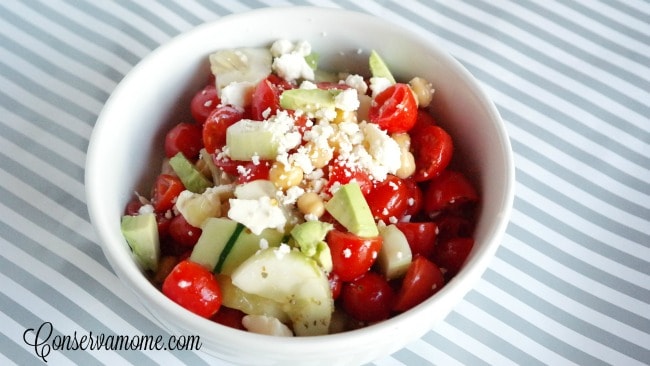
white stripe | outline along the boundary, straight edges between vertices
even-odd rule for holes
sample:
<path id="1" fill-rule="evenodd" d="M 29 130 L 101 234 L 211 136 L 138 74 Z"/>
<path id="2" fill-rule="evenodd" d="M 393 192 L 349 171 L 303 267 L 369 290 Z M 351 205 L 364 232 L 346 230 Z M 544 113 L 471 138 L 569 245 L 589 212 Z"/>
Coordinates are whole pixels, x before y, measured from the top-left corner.
<path id="1" fill-rule="evenodd" d="M 387 357 L 381 358 L 372 362 L 370 365 L 379 366 L 404 366 L 404 364 L 393 358 L 389 356 Z"/>
<path id="2" fill-rule="evenodd" d="M 150 12 L 154 14 L 163 22 L 168 24 L 177 30 L 177 33 L 183 32 L 190 29 L 194 26 L 183 18 L 179 16 L 168 8 L 156 1 L 150 1 L 148 2 L 137 2 L 134 4 L 140 4 L 143 8 L 147 8 Z M 183 5 L 181 4 L 177 4 L 178 6 Z"/>
<path id="3" fill-rule="evenodd" d="M 219 1 L 219 5 L 227 9 L 232 13 L 238 13 L 250 10 L 252 8 L 249 6 L 239 1 L 229 0 L 221 0 L 223 1 Z"/>
<path id="4" fill-rule="evenodd" d="M 6 315 L 4 312 L 0 311 L 0 324 L 2 324 L 2 333 L 19 347 L 24 349 L 28 353 L 34 356 L 34 361 L 43 362 L 44 365 L 71 365 L 76 366 L 70 359 L 66 357 L 65 353 L 59 352 L 51 352 L 49 356 L 46 356 L 47 364 L 44 362 L 36 354 L 34 347 L 27 345 L 23 340 L 23 335 L 27 328 L 37 328 L 40 324 L 28 325 L 26 328 L 19 324 L 13 319 Z M 3 353 L 8 352 L 3 348 L 3 352 L 0 352 L 0 364 L 5 365 L 18 365 L 10 361 L 5 362 L 4 360 L 8 360 Z M 4 291 L 5 287 L 5 276 L 0 272 L 0 283 Z M 7 292 L 3 291 L 3 293 L 8 294 Z M 8 348 L 14 348 L 12 346 Z"/>
<path id="5" fill-rule="evenodd" d="M 493 334 L 495 338 L 498 338 L 507 343 L 512 347 L 520 349 L 523 353 L 527 354 L 543 363 L 551 365 L 568 365 L 573 363 L 549 349 L 541 345 L 519 331 L 511 327 L 484 310 L 467 301 L 464 301 L 453 310 L 460 314 Z M 484 295 L 498 302 L 498 299 L 493 294 L 489 294 L 489 288 Z M 477 287 L 481 286 L 480 282 Z"/>
<path id="6" fill-rule="evenodd" d="M 100 1 L 91 3 L 96 7 L 99 8 L 116 17 L 125 23 L 133 26 L 133 28 L 141 32 L 151 39 L 159 45 L 169 40 L 170 36 L 165 33 L 153 24 L 146 18 L 142 18 L 139 14 L 131 12 L 131 11 L 121 6 L 119 3 L 115 2 Z"/>
<path id="7" fill-rule="evenodd" d="M 641 365 L 639 361 L 633 359 L 610 348 L 607 344 L 603 344 L 596 341 L 583 334 L 577 332 L 539 312 L 539 311 L 503 290 L 484 280 L 481 285 L 474 290 L 486 296 L 490 296 L 502 305 L 528 322 L 533 326 L 549 334 L 558 336 L 559 341 L 591 355 L 596 358 L 612 364 Z M 520 285 L 528 289 L 530 288 L 530 283 L 522 280 L 526 274 L 515 269 L 497 258 L 492 263 L 492 268 L 503 276 L 516 282 Z M 544 298 L 545 294 L 540 295 Z M 527 280 L 531 278 L 526 276 Z"/>
<path id="8" fill-rule="evenodd" d="M 515 154 L 518 168 L 528 173 L 533 176 L 543 177 L 540 182 L 551 187 L 561 193 L 576 201 L 583 206 L 603 215 L 615 222 L 643 233 L 649 235 L 650 222 L 646 219 L 633 215 L 622 209 L 613 206 L 599 199 L 599 198 L 564 180 L 550 171 L 521 155 Z M 627 239 L 622 238 L 617 238 L 618 241 Z"/>
<path id="9" fill-rule="evenodd" d="M 447 322 L 439 323 L 433 330 L 462 349 L 467 353 L 472 355 L 477 358 L 483 360 L 488 364 L 493 365 L 498 365 L 503 366 L 510 365 L 517 366 L 513 362 L 489 347 L 485 344 L 473 337 L 471 333 L 466 333 L 450 324 Z"/>
<path id="10" fill-rule="evenodd" d="M 419 339 L 407 345 L 408 350 L 412 352 L 422 358 L 429 361 L 433 364 L 440 365 L 451 366 L 455 365 L 459 366 L 463 365 L 459 361 L 451 357 L 443 351 L 434 345 L 428 343 L 421 339 Z M 404 365 L 398 362 L 393 365 L 398 366 Z M 392 365 L 393 364 L 388 364 L 385 366 Z"/>
<path id="11" fill-rule="evenodd" d="M 553 13 L 569 21 L 588 29 L 597 34 L 601 37 L 628 49 L 632 51 L 647 55 L 650 54 L 650 45 L 638 41 L 614 29 L 608 27 L 557 1 L 545 1 L 533 0 L 537 5 L 544 8 Z M 629 17 L 625 17 L 625 21 L 630 23 L 621 23 L 621 25 L 643 32 L 650 28 L 647 24 L 643 24 L 636 20 Z M 581 3 L 581 5 L 588 7 L 593 10 L 600 5 L 597 1 Z M 622 14 L 609 6 L 608 11 L 614 14 L 616 13 L 620 16 Z M 600 4 L 604 8 L 604 4 Z"/>
<path id="12" fill-rule="evenodd" d="M 578 215 L 557 203 L 552 201 L 529 188 L 520 184 L 516 188 L 518 193 L 518 197 L 536 207 L 543 207 L 545 212 L 551 212 L 554 217 L 561 221 L 571 223 L 572 228 L 580 232 L 584 235 L 624 253 L 650 263 L 650 248 L 646 247 L 642 244 L 633 242 L 620 236 L 616 233 L 603 229 L 598 225 Z M 646 287 L 650 280 L 650 277 L 631 268 L 605 257 L 598 253 L 587 249 L 587 244 L 584 243 L 578 247 L 588 250 L 581 255 L 587 255 L 589 252 L 593 257 L 590 258 L 579 256 L 588 263 L 594 264 L 595 258 L 601 258 L 603 262 L 601 268 L 606 268 L 611 269 L 614 275 L 618 274 L 639 286 Z M 566 239 L 560 235 L 557 239 L 563 246 L 568 244 Z M 537 224 L 536 220 L 528 225 Z"/>
<path id="13" fill-rule="evenodd" d="M 203 22 L 213 21 L 219 17 L 215 14 L 214 9 L 209 9 L 200 4 L 193 0 L 194 1 L 184 1 L 181 6 L 187 11 L 198 18 Z"/>
<path id="14" fill-rule="evenodd" d="M 114 68 L 123 73 L 132 67 L 129 63 L 120 58 L 118 54 L 95 44 L 62 26 L 42 16 L 19 2 L 11 2 L 10 4 L 18 8 L 12 10 L 15 16 L 23 19 L 34 27 L 39 29 L 84 54 Z M 72 68 L 72 70 L 85 69 L 86 66 L 55 49 L 42 41 L 31 36 L 22 35 L 22 31 L 13 31 L 12 37 L 20 36 L 24 46 L 38 53 L 47 53 L 52 62 L 63 68 Z M 104 34 L 111 34 L 111 39 L 117 43 L 129 48 L 133 53 L 142 48 L 121 37 L 119 33 L 112 29 L 104 29 L 101 21 L 93 20 L 90 28 Z M 62 14 L 75 15 L 83 19 L 87 16 L 77 10 L 69 9 L 64 2 L 57 2 L 57 9 L 62 10 Z M 105 76 L 98 74 L 91 80 L 104 80 Z M 6 24 L 2 29 L 16 29 Z M 90 25 L 76 22 L 86 26 Z M 70 22 L 75 22 L 73 17 Z"/>
<path id="15" fill-rule="evenodd" d="M 59 332 L 63 335 L 73 335 L 75 331 L 80 332 L 84 332 L 84 327 L 74 320 L 74 314 L 72 314 L 72 318 L 53 307 L 42 299 L 4 275 L 0 272 L 0 280 L 3 284 L 3 290 L 7 290 L 12 294 L 14 298 L 19 299 L 21 305 L 25 310 L 29 311 L 45 321 L 50 321 L 47 319 L 57 319 L 57 321 L 52 323 L 54 330 Z M 87 294 L 83 297 L 92 297 L 80 289 L 73 283 L 59 273 L 51 271 L 41 271 L 45 266 L 39 265 L 29 270 L 37 276 L 43 272 L 47 272 L 54 277 L 38 277 L 44 280 L 55 280 L 63 281 L 54 286 L 51 283 L 43 282 L 50 287 L 70 291 L 69 298 L 82 308 L 102 310 L 106 308 L 97 299 L 93 299 L 87 303 L 78 295 Z M 101 362 L 108 362 L 103 356 L 105 352 L 88 352 L 86 353 Z M 103 324 L 109 329 L 117 323 L 126 323 L 116 316 L 112 317 L 116 320 Z M 59 351 L 52 350 L 50 354 L 51 358 L 46 358 L 48 363 L 57 360 L 55 355 L 63 353 Z M 10 260 L 10 258 L 6 256 L 7 252 L 3 251 L 1 255 Z M 41 324 L 32 324 L 30 327 L 38 328 Z M 120 361 L 126 364 L 126 360 L 120 357 Z M 51 337 L 48 342 L 53 342 Z M 26 261 L 21 264 L 30 263 Z M 61 285 L 66 283 L 66 287 Z M 96 305 L 98 308 L 91 307 Z"/>
<path id="16" fill-rule="evenodd" d="M 23 105 L 25 108 L 30 109 L 45 117 L 52 117 L 51 121 L 78 136 L 87 140 L 91 134 L 92 128 L 89 124 L 48 101 L 46 101 L 26 90 L 20 85 L 16 84 L 0 75 L 0 82 L 3 86 L 3 91 L 8 92 L 11 97 L 19 104 Z"/>
<path id="17" fill-rule="evenodd" d="M 640 33 L 650 36 L 650 27 L 648 27 L 648 23 L 645 23 L 636 18 L 624 13 L 614 6 L 611 6 L 615 3 L 604 1 L 592 1 L 583 3 L 582 5 L 589 6 L 589 8 L 603 16 L 611 19 L 628 28 Z M 645 12 L 646 15 L 650 15 L 650 11 L 647 0 L 638 2 L 633 1 L 619 0 L 619 2 L 623 3 L 627 2 L 628 6 L 636 8 L 640 12 Z M 559 6 L 561 3 L 555 0 L 554 5 Z M 615 38 L 613 41 L 618 42 Z"/>
<path id="18" fill-rule="evenodd" d="M 4 116 L 11 123 L 0 122 L 4 125 L 14 130 L 19 133 L 31 138 L 37 137 L 40 141 L 45 142 L 44 146 L 56 153 L 63 159 L 70 162 L 78 167 L 83 169 L 85 166 L 85 151 L 80 150 L 80 147 L 71 145 L 52 134 L 44 130 L 31 122 L 24 119 L 16 114 L 0 105 L 0 114 Z M 14 150 L 8 149 L 6 154 L 10 156 L 14 154 Z M 22 153 L 18 155 L 22 158 L 26 154 Z M 4 143 L 0 146 L 8 145 L 8 143 Z M 17 148 L 22 150 L 22 146 Z"/>

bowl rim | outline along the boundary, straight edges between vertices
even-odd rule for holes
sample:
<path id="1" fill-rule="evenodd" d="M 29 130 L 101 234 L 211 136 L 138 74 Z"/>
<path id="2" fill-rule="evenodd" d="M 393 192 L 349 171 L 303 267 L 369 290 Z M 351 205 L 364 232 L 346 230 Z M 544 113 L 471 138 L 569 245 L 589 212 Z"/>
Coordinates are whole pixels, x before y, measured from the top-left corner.
<path id="1" fill-rule="evenodd" d="M 502 239 L 509 221 L 514 199 L 515 173 L 513 153 L 505 124 L 492 100 L 477 81 L 461 63 L 440 46 L 399 25 L 395 25 L 400 31 L 425 43 L 441 56 L 468 85 L 472 85 L 477 98 L 486 106 L 491 120 L 498 122 L 494 126 L 500 140 L 501 152 L 506 170 L 506 183 L 500 205 L 501 218 L 496 221 L 497 225 L 491 228 L 490 242 L 482 244 L 478 253 L 465 264 L 463 270 L 434 296 L 407 312 L 364 328 L 324 336 L 286 338 L 249 333 L 219 325 L 184 310 L 151 285 L 144 275 L 134 276 L 133 266 L 123 264 L 133 260 L 128 253 L 115 246 L 121 239 L 123 247 L 123 237 L 116 236 L 110 221 L 118 219 L 108 217 L 103 213 L 98 198 L 102 195 L 97 189 L 95 160 L 100 152 L 98 142 L 108 124 L 105 114 L 121 96 L 123 90 L 129 86 L 134 74 L 155 60 L 157 55 L 175 47 L 189 37 L 193 37 L 219 24 L 247 19 L 261 14 L 272 15 L 287 12 L 327 12 L 339 16 L 344 15 L 358 17 L 374 22 L 382 19 L 370 14 L 344 9 L 310 6 L 281 6 L 252 10 L 228 15 L 201 24 L 172 38 L 149 53 L 136 64 L 115 87 L 98 116 L 89 140 L 85 169 L 86 201 L 92 226 L 98 235 L 100 245 L 112 268 L 120 279 L 138 298 L 142 305 L 157 303 L 164 313 L 178 314 L 177 318 L 184 322 L 183 328 L 203 334 L 237 340 L 254 341 L 270 350 L 278 347 L 297 346 L 308 352 L 321 348 L 325 339 L 331 347 L 348 347 L 361 337 L 375 337 L 393 328 L 404 326 L 406 319 L 418 319 L 430 308 L 450 297 L 455 299 L 449 310 L 456 306 L 478 281 L 492 259 Z M 172 331 L 166 321 L 151 309 L 147 308 L 167 331 Z"/>

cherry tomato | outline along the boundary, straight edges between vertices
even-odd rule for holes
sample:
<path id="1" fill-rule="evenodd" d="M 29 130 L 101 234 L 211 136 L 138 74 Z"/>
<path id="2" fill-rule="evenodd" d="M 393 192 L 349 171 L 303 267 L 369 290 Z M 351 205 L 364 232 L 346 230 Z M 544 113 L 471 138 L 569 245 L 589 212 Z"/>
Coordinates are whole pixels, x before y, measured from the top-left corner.
<path id="1" fill-rule="evenodd" d="M 407 240 L 413 256 L 420 255 L 427 258 L 431 258 L 434 252 L 438 227 L 434 222 L 400 222 L 395 225 L 404 234 Z"/>
<path id="2" fill-rule="evenodd" d="M 394 291 L 385 278 L 376 272 L 368 272 L 354 281 L 344 284 L 341 291 L 342 307 L 350 316 L 358 320 L 366 322 L 373 322 L 386 319 L 390 316 L 395 296 Z"/>
<path id="3" fill-rule="evenodd" d="M 378 124 L 380 128 L 387 131 L 390 134 L 394 133 L 407 132 L 415 125 L 418 112 L 417 104 L 413 93 L 407 84 L 400 83 L 396 83 L 383 91 L 376 96 L 372 102 L 369 111 L 369 118 L 371 122 Z"/>
<path id="4" fill-rule="evenodd" d="M 372 189 L 373 184 L 370 178 L 366 172 L 346 166 L 346 164 L 341 162 L 334 158 L 327 167 L 328 181 L 325 189 L 328 191 L 335 185 L 344 185 L 354 180 L 360 187 L 365 197 Z"/>
<path id="5" fill-rule="evenodd" d="M 333 272 L 329 272 L 328 279 L 330 287 L 332 293 L 332 297 L 335 301 L 339 296 L 341 291 L 342 285 L 342 283 L 338 275 Z"/>
<path id="6" fill-rule="evenodd" d="M 202 230 L 189 224 L 183 216 L 184 215 L 177 215 L 171 219 L 169 230 L 169 234 L 175 241 L 184 246 L 189 247 L 193 247 L 198 240 L 202 232 Z"/>
<path id="7" fill-rule="evenodd" d="M 265 120 L 270 116 L 275 115 L 280 106 L 280 92 L 278 88 L 267 79 L 264 79 L 258 83 L 253 93 L 251 104 L 251 119 L 261 121 Z"/>
<path id="8" fill-rule="evenodd" d="M 459 216 L 445 214 L 447 215 L 441 215 L 435 218 L 435 222 L 437 223 L 439 231 L 438 238 L 439 241 L 444 241 L 456 237 L 470 237 L 473 231 L 474 225 L 473 221 L 467 218 Z"/>
<path id="9" fill-rule="evenodd" d="M 159 236 L 159 238 L 161 241 L 165 239 L 169 236 L 169 229 L 171 221 L 171 218 L 167 215 L 170 215 L 166 212 L 158 212 L 160 213 L 156 213 L 156 219 Z"/>
<path id="10" fill-rule="evenodd" d="M 128 215 L 135 216 L 139 214 L 139 210 L 143 205 L 141 201 L 136 197 L 128 202 L 125 209 L 125 214 Z"/>
<path id="11" fill-rule="evenodd" d="M 418 133 L 419 129 L 428 126 L 432 126 L 437 124 L 433 116 L 429 112 L 425 110 L 419 109 L 417 115 L 415 124 L 408 134 L 414 135 Z"/>
<path id="12" fill-rule="evenodd" d="M 455 237 L 439 243 L 436 247 L 434 254 L 434 261 L 444 272 L 446 278 L 450 278 L 454 276 L 458 273 L 474 245 L 474 239 L 469 237 Z"/>
<path id="13" fill-rule="evenodd" d="M 211 320 L 215 321 L 217 323 L 236 329 L 243 330 L 247 329 L 243 326 L 242 319 L 246 314 L 242 311 L 224 306 L 222 306 L 216 314 L 212 316 Z"/>
<path id="14" fill-rule="evenodd" d="M 178 152 L 182 152 L 187 159 L 193 160 L 197 158 L 202 147 L 201 132 L 201 128 L 198 124 L 182 122 L 173 127 L 166 135 L 164 145 L 165 153 L 168 158 L 175 156 Z"/>
<path id="15" fill-rule="evenodd" d="M 366 196 L 366 200 L 370 208 L 373 215 L 376 220 L 381 220 L 387 223 L 393 219 L 400 219 L 404 214 L 408 207 L 409 189 L 402 179 L 393 175 L 388 175 L 384 181 L 376 183 L 370 192 Z"/>
<path id="16" fill-rule="evenodd" d="M 455 171 L 445 170 L 437 177 L 431 181 L 424 193 L 424 209 L 427 214 L 431 215 L 443 210 L 456 211 L 461 210 L 463 206 L 475 203 L 478 199 L 478 195 L 475 189 L 469 180 L 462 173 Z"/>
<path id="17" fill-rule="evenodd" d="M 410 179 L 405 179 L 404 182 L 409 191 L 407 202 L 407 208 L 404 214 L 405 216 L 416 217 L 420 212 L 422 208 L 423 204 L 423 194 L 422 190 L 419 186 L 414 180 Z"/>
<path id="18" fill-rule="evenodd" d="M 251 161 L 230 160 L 230 158 L 223 156 L 213 155 L 213 161 L 216 166 L 220 168 L 226 173 L 237 177 L 237 183 L 240 184 L 260 179 L 268 179 L 270 167 L 271 167 L 271 161 L 267 160 L 260 160 L 257 165 Z"/>
<path id="19" fill-rule="evenodd" d="M 168 174 L 160 174 L 157 178 L 154 184 L 152 202 L 155 212 L 162 213 L 172 208 L 178 196 L 185 188 L 181 180 L 177 176 Z"/>
<path id="20" fill-rule="evenodd" d="M 227 105 L 225 106 L 221 105 L 212 111 L 208 116 L 203 126 L 202 135 L 203 144 L 207 152 L 211 154 L 226 145 L 226 131 L 229 126 L 241 120 L 244 116 L 244 112 L 241 110 L 235 107 Z"/>
<path id="21" fill-rule="evenodd" d="M 424 301 L 441 289 L 445 281 L 442 273 L 436 264 L 421 256 L 415 256 L 403 279 L 401 287 L 397 293 L 396 299 L 392 310 L 402 312 L 408 310 Z"/>
<path id="22" fill-rule="evenodd" d="M 317 88 L 322 89 L 328 90 L 333 89 L 345 90 L 350 88 L 352 87 L 348 85 L 343 83 L 328 81 L 322 81 L 316 83 Z"/>
<path id="23" fill-rule="evenodd" d="M 220 103 L 220 99 L 214 83 L 206 85 L 203 89 L 196 93 L 190 103 L 190 111 L 195 121 L 200 125 L 204 124 L 208 116 Z"/>
<path id="24" fill-rule="evenodd" d="M 368 238 L 360 237 L 351 233 L 337 230 L 332 230 L 328 232 L 327 241 L 332 257 L 333 267 L 332 271 L 344 282 L 351 281 L 367 272 L 374 263 L 382 245 L 382 239 L 380 236 Z"/>
<path id="25" fill-rule="evenodd" d="M 200 264 L 187 260 L 178 263 L 164 281 L 162 288 L 163 293 L 173 301 L 177 303 L 186 309 L 198 315 L 206 318 L 210 318 L 221 308 L 222 298 L 221 290 L 216 279 L 212 273 Z"/>
<path id="26" fill-rule="evenodd" d="M 453 152 L 453 143 L 451 137 L 445 130 L 438 126 L 431 125 L 418 128 L 417 134 L 411 134 L 411 144 L 416 163 L 416 170 L 412 177 L 417 182 L 429 180 L 434 178 L 444 170 L 450 162 Z"/>

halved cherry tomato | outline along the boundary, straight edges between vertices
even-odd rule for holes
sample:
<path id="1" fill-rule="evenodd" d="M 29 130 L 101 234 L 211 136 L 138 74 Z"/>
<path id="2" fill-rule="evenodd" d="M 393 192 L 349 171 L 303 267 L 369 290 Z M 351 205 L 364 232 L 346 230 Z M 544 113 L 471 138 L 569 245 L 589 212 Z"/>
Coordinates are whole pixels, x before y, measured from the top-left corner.
<path id="1" fill-rule="evenodd" d="M 178 152 L 182 152 L 187 159 L 193 160 L 197 158 L 202 147 L 201 132 L 201 128 L 199 125 L 192 123 L 181 122 L 167 132 L 164 145 L 165 153 L 168 158 L 175 156 Z"/>
<path id="2" fill-rule="evenodd" d="M 227 105 L 225 106 L 221 105 L 211 112 L 204 123 L 202 133 L 202 138 L 203 144 L 207 152 L 211 154 L 226 145 L 226 131 L 229 126 L 241 120 L 244 116 L 244 112 L 241 110 L 235 107 Z"/>
<path id="3" fill-rule="evenodd" d="M 184 246 L 189 247 L 193 247 L 198 240 L 202 232 L 201 228 L 194 227 L 187 222 L 183 215 L 177 215 L 171 219 L 169 230 L 169 234 L 175 241 Z"/>
<path id="4" fill-rule="evenodd" d="M 206 318 L 210 318 L 221 308 L 222 298 L 221 290 L 217 281 L 212 272 L 199 264 L 188 260 L 185 260 L 178 263 L 164 281 L 162 288 L 162 292 L 173 301 L 177 303 L 186 309 L 198 315 Z"/>
<path id="5" fill-rule="evenodd" d="M 128 215 L 135 216 L 139 214 L 139 210 L 143 205 L 141 201 L 136 197 L 128 202 L 125 209 L 125 214 Z"/>
<path id="6" fill-rule="evenodd" d="M 443 274 L 437 265 L 422 256 L 416 256 L 413 260 L 403 279 L 401 287 L 398 291 L 394 305 L 393 310 L 401 312 L 408 310 L 419 304 L 434 294 L 442 288 L 445 282 Z"/>
<path id="7" fill-rule="evenodd" d="M 334 186 L 338 184 L 340 185 L 344 185 L 354 180 L 359 185 L 364 196 L 368 194 L 372 189 L 373 184 L 367 173 L 358 169 L 350 167 L 334 158 L 327 167 L 328 182 L 325 188 L 327 192 Z"/>
<path id="8" fill-rule="evenodd" d="M 362 275 L 368 271 L 374 263 L 381 248 L 382 244 L 382 239 L 380 236 L 368 238 L 360 237 L 354 234 L 337 230 L 332 230 L 328 232 L 326 243 L 327 241 L 332 257 L 333 267 L 332 271 L 344 282 L 349 282 Z"/>
<path id="9" fill-rule="evenodd" d="M 372 102 L 369 111 L 369 118 L 371 122 L 378 124 L 380 128 L 387 131 L 389 134 L 409 131 L 415 125 L 418 112 L 417 104 L 413 93 L 407 84 L 400 83 L 396 83 L 383 91 L 376 96 Z"/>
<path id="10" fill-rule="evenodd" d="M 417 117 L 416 118 L 416 122 L 412 129 L 409 132 L 410 135 L 415 135 L 419 133 L 419 129 L 424 127 L 429 126 L 437 125 L 437 123 L 433 116 L 426 110 L 418 109 Z"/>
<path id="11" fill-rule="evenodd" d="M 427 214 L 431 215 L 443 210 L 454 211 L 461 210 L 464 205 L 475 203 L 478 199 L 478 195 L 474 187 L 464 174 L 457 171 L 445 170 L 437 177 L 431 181 L 424 193 L 424 209 Z"/>
<path id="12" fill-rule="evenodd" d="M 224 306 L 222 306 L 216 314 L 212 316 L 211 320 L 215 321 L 217 323 L 236 329 L 243 330 L 247 329 L 243 326 L 242 319 L 246 314 L 242 311 Z"/>
<path id="13" fill-rule="evenodd" d="M 422 190 L 419 186 L 414 180 L 409 178 L 404 180 L 404 182 L 409 191 L 407 202 L 407 208 L 404 214 L 405 216 L 416 217 L 420 212 L 422 208 L 423 204 L 423 194 Z"/>
<path id="14" fill-rule="evenodd" d="M 267 160 L 260 160 L 257 165 L 251 161 L 232 160 L 228 157 L 217 154 L 213 154 L 213 161 L 216 166 L 220 168 L 226 173 L 237 177 L 237 183 L 240 184 L 260 179 L 268 179 L 270 167 L 271 167 L 271 161 Z"/>
<path id="15" fill-rule="evenodd" d="M 444 272 L 445 278 L 450 278 L 454 276 L 458 273 L 473 247 L 474 243 L 474 239 L 470 237 L 456 237 L 437 244 L 434 254 L 434 261 Z"/>
<path id="16" fill-rule="evenodd" d="M 204 124 L 208 116 L 220 103 L 220 99 L 214 83 L 208 84 L 202 89 L 195 94 L 190 103 L 190 111 L 196 122 L 200 125 Z"/>
<path id="17" fill-rule="evenodd" d="M 434 222 L 400 222 L 395 225 L 405 235 L 413 256 L 420 255 L 427 258 L 431 258 L 434 253 L 438 228 Z"/>
<path id="18" fill-rule="evenodd" d="M 331 271 L 328 275 L 328 279 L 330 287 L 332 293 L 332 297 L 335 301 L 339 296 L 341 291 L 342 285 L 342 283 L 338 275 Z"/>
<path id="19" fill-rule="evenodd" d="M 409 189 L 402 179 L 393 175 L 388 175 L 385 181 L 377 182 L 371 190 L 366 196 L 366 200 L 375 219 L 384 221 L 386 223 L 391 221 L 400 219 L 404 214 L 408 207 Z"/>
<path id="20" fill-rule="evenodd" d="M 261 121 L 268 119 L 269 116 L 275 115 L 280 106 L 280 92 L 276 86 L 267 79 L 263 79 L 257 84 L 253 93 L 251 104 L 251 119 Z"/>
<path id="21" fill-rule="evenodd" d="M 156 179 L 153 190 L 152 199 L 152 203 L 155 212 L 162 213 L 172 208 L 178 196 L 185 188 L 181 180 L 177 176 L 168 174 L 160 174 Z"/>
<path id="22" fill-rule="evenodd" d="M 358 320 L 366 322 L 373 322 L 383 320 L 390 317 L 395 295 L 392 288 L 384 277 L 377 273 L 371 271 L 351 282 L 344 284 L 341 291 L 342 307 L 349 315 Z"/>
<path id="23" fill-rule="evenodd" d="M 449 214 L 443 214 L 435 217 L 435 222 L 437 223 L 439 231 L 438 240 L 442 242 L 455 237 L 471 237 L 474 227 L 474 222 L 468 218 Z"/>
<path id="24" fill-rule="evenodd" d="M 412 177 L 417 182 L 433 179 L 445 169 L 451 160 L 453 152 L 453 143 L 451 137 L 445 130 L 438 126 L 431 125 L 418 128 L 417 134 L 411 134 L 411 144 L 416 163 L 416 170 Z"/>

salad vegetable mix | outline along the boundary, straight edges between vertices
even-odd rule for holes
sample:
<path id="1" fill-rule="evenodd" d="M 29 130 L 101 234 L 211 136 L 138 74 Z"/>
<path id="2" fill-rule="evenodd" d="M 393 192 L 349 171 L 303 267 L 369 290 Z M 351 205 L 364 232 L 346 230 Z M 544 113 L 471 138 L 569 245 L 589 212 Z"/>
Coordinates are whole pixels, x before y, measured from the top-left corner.
<path id="1" fill-rule="evenodd" d="M 406 83 L 396 81 L 388 66 L 374 50 L 369 55 L 370 76 L 319 69 L 317 56 L 308 42 L 279 40 L 267 48 L 241 48 L 216 51 L 208 57 L 212 73 L 203 88 L 195 94 L 189 106 L 193 121 L 181 121 L 167 132 L 164 143 L 165 160 L 148 196 L 137 194 L 126 206 L 121 229 L 136 258 L 151 280 L 167 297 L 193 313 L 232 327 L 258 333 L 288 336 L 320 335 L 359 328 L 409 310 L 439 291 L 460 269 L 475 242 L 472 237 L 479 194 L 465 175 L 449 167 L 454 147 L 451 137 L 426 108 L 435 101 L 432 84 L 418 76 Z"/>

